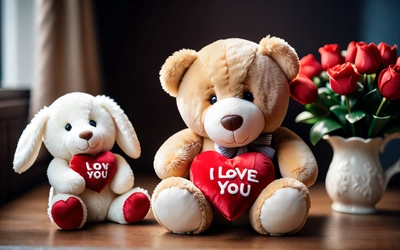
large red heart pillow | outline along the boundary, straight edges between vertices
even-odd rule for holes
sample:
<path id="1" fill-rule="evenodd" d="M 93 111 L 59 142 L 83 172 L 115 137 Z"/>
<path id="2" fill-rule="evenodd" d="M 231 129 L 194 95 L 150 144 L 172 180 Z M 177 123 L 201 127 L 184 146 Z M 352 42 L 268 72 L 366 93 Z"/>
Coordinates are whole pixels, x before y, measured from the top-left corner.
<path id="1" fill-rule="evenodd" d="M 108 151 L 96 155 L 96 157 L 89 155 L 82 154 L 82 155 L 74 155 L 70 161 L 70 166 L 73 170 L 81 175 L 85 180 L 86 184 L 86 188 L 90 189 L 99 193 L 110 183 L 113 178 L 116 171 L 116 160 L 114 154 Z"/>
<path id="2" fill-rule="evenodd" d="M 195 157 L 192 163 L 190 171 L 190 178 L 194 185 L 202 191 L 206 198 L 227 220 L 232 221 L 241 215 L 255 200 L 263 189 L 275 179 L 275 172 L 272 160 L 268 157 L 261 153 L 256 152 L 246 153 L 230 159 L 214 151 L 205 151 Z"/>

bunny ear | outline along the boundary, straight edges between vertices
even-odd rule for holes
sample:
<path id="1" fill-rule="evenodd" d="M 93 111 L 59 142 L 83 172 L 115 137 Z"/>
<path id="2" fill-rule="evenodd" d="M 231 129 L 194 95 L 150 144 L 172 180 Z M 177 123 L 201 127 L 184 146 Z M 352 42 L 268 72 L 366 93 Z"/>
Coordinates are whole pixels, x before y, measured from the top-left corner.
<path id="1" fill-rule="evenodd" d="M 160 78 L 161 84 L 164 90 L 173 97 L 177 97 L 179 85 L 185 72 L 190 66 L 197 58 L 197 52 L 193 50 L 187 49 L 183 49 L 174 53 L 169 57 L 167 58 L 160 71 Z"/>
<path id="2" fill-rule="evenodd" d="M 23 173 L 31 167 L 35 161 L 39 153 L 40 148 L 41 148 L 44 126 L 49 117 L 48 113 L 48 109 L 49 108 L 45 107 L 37 113 L 31 121 L 24 130 L 18 142 L 13 162 L 13 169 L 18 173 Z"/>
<path id="3" fill-rule="evenodd" d="M 295 50 L 284 40 L 280 38 L 275 37 L 271 37 L 268 35 L 260 41 L 259 46 L 260 50 L 262 54 L 267 55 L 273 58 L 281 68 L 289 82 L 290 83 L 298 74 L 300 66 L 299 59 L 297 54 Z"/>
<path id="4" fill-rule="evenodd" d="M 116 102 L 112 99 L 106 96 L 102 95 L 96 97 L 98 104 L 107 110 L 113 118 L 117 127 L 116 141 L 120 148 L 129 156 L 133 158 L 137 158 L 140 157 L 141 151 L 140 144 L 136 134 L 135 130 L 130 121 L 124 112 Z"/>

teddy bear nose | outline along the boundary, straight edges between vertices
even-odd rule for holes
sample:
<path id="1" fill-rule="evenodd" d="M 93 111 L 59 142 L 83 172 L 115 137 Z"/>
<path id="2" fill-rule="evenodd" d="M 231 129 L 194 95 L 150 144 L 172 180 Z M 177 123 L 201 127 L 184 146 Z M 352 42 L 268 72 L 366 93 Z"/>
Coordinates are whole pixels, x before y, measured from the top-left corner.
<path id="1" fill-rule="evenodd" d="M 93 136 L 93 133 L 90 131 L 84 131 L 80 133 L 79 136 L 79 137 L 83 139 L 88 140 Z"/>
<path id="2" fill-rule="evenodd" d="M 241 126 L 243 123 L 243 119 L 241 116 L 235 115 L 229 115 L 227 116 L 226 116 L 221 119 L 221 123 L 224 128 L 230 131 L 234 131 L 241 127 Z"/>

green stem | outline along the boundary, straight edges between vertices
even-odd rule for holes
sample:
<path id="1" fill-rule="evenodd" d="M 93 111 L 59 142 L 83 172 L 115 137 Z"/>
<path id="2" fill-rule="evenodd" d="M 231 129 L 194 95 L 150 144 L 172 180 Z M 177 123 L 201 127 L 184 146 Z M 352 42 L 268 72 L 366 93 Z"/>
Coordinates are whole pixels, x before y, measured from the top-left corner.
<path id="1" fill-rule="evenodd" d="M 376 112 L 375 117 L 373 117 L 368 134 L 368 137 L 375 137 L 376 133 L 381 129 L 377 128 L 375 127 L 380 125 L 378 124 L 376 124 L 376 120 L 379 119 L 379 115 L 383 107 L 387 100 L 384 96 Z"/>
<path id="2" fill-rule="evenodd" d="M 367 78 L 367 74 L 363 74 L 363 79 L 364 87 L 368 88 L 369 86 L 368 85 Z"/>
<path id="3" fill-rule="evenodd" d="M 378 118 L 379 116 L 379 114 L 382 108 L 386 102 L 387 100 L 384 96 L 380 104 L 380 105 L 377 110 L 376 115 Z"/>
<path id="4" fill-rule="evenodd" d="M 351 115 L 351 108 L 349 100 L 350 99 L 346 96 L 345 95 L 346 104 L 348 111 L 349 115 Z M 352 132 L 352 135 L 355 136 L 355 131 L 354 124 L 352 123 L 350 123 L 351 128 Z"/>

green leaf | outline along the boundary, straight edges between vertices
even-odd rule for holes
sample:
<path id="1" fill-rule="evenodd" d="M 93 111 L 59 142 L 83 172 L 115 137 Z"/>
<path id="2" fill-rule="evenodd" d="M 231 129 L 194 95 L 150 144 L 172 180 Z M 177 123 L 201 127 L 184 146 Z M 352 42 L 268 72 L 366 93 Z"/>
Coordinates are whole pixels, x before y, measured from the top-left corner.
<path id="1" fill-rule="evenodd" d="M 364 96 L 363 101 L 364 104 L 368 113 L 375 114 L 383 98 L 377 89 L 373 89 Z"/>
<path id="2" fill-rule="evenodd" d="M 359 82 L 357 82 L 357 89 L 352 93 L 348 95 L 347 96 L 349 100 L 350 104 L 350 107 L 354 107 L 360 103 L 362 102 L 362 98 L 364 94 L 364 86 Z"/>
<path id="3" fill-rule="evenodd" d="M 349 114 L 346 114 L 346 118 L 348 122 L 349 121 L 352 125 L 353 124 L 360 120 L 366 116 L 366 113 L 363 111 L 355 111 Z"/>
<path id="4" fill-rule="evenodd" d="M 319 117 L 324 117 L 328 115 L 329 115 L 330 111 L 318 102 L 313 102 L 315 103 L 312 103 L 305 105 L 305 110 L 313 114 L 314 116 Z"/>
<path id="5" fill-rule="evenodd" d="M 304 112 L 299 113 L 295 119 L 295 122 L 298 123 L 314 124 L 324 118 L 322 117 L 317 117 L 315 116 L 311 113 L 307 111 L 302 111 Z"/>
<path id="6" fill-rule="evenodd" d="M 380 117 L 378 117 L 374 115 L 371 117 L 373 117 L 372 120 L 368 135 L 368 137 L 375 137 L 378 133 L 387 123 L 390 119 L 390 116 Z"/>
<path id="7" fill-rule="evenodd" d="M 310 139 L 311 143 L 315 146 L 318 141 L 325 135 L 331 132 L 339 129 L 343 127 L 336 121 L 330 118 L 326 118 L 316 123 L 310 130 Z"/>
<path id="8" fill-rule="evenodd" d="M 330 108 L 330 110 L 338 119 L 342 125 L 345 125 L 347 120 L 346 119 L 346 115 L 348 114 L 348 110 L 346 106 L 339 105 L 335 105 Z"/>
<path id="9" fill-rule="evenodd" d="M 322 87 L 318 89 L 318 99 L 320 103 L 324 106 L 329 109 L 331 107 L 335 105 L 340 104 L 340 100 L 335 97 L 334 93 L 332 93 L 329 89 L 325 87 Z"/>

